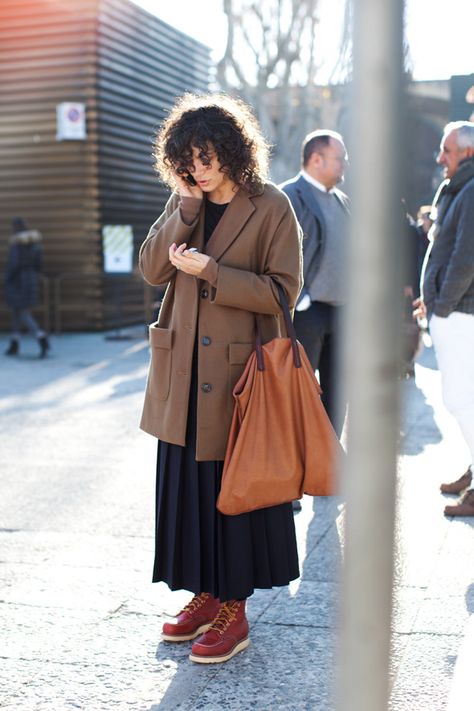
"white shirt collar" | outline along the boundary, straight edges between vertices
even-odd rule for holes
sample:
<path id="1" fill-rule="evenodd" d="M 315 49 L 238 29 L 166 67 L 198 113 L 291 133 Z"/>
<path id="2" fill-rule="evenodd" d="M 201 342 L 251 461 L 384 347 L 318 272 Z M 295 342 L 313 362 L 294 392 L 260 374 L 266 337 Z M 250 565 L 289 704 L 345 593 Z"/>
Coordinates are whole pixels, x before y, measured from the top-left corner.
<path id="1" fill-rule="evenodd" d="M 304 179 L 315 187 L 322 192 L 327 193 L 334 193 L 335 191 L 334 187 L 329 190 L 326 189 L 326 187 L 314 178 L 303 169 L 301 169 L 301 174 Z"/>

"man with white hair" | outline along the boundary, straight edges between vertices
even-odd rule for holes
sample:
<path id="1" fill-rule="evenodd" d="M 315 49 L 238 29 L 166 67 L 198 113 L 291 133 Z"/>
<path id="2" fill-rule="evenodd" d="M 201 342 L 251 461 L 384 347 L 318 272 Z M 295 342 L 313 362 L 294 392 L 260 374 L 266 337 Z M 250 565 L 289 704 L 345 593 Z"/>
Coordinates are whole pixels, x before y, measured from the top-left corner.
<path id="1" fill-rule="evenodd" d="M 441 492 L 448 494 L 464 494 L 456 505 L 445 507 L 445 516 L 474 516 L 474 486 L 473 479 L 474 445 L 474 124 L 467 121 L 458 121 L 447 124 L 444 131 L 437 160 L 444 168 L 445 180 L 438 191 L 435 201 L 435 222 L 430 232 L 431 243 L 426 254 L 421 277 L 422 297 L 416 304 L 418 308 L 416 315 L 426 314 L 442 380 L 443 398 L 447 408 L 454 416 L 470 451 L 471 465 L 457 481 L 441 485 Z"/>

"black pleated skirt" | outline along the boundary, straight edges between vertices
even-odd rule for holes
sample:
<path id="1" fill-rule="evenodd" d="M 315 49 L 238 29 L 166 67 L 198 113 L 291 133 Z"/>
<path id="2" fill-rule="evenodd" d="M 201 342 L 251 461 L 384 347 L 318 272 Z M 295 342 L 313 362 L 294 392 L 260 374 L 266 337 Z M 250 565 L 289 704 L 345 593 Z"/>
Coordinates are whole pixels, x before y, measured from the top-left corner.
<path id="1" fill-rule="evenodd" d="M 156 499 L 156 540 L 153 582 L 165 581 L 172 590 L 184 589 L 197 594 L 206 591 L 222 601 L 248 598 L 255 589 L 286 585 L 299 576 L 298 558 L 292 504 L 285 504 L 235 516 L 222 515 L 215 507 L 220 488 L 223 468 L 223 461 L 197 462 L 195 458 L 197 395 L 196 367 L 194 367 L 189 404 L 186 443 L 185 447 L 159 441 L 158 446 Z"/>

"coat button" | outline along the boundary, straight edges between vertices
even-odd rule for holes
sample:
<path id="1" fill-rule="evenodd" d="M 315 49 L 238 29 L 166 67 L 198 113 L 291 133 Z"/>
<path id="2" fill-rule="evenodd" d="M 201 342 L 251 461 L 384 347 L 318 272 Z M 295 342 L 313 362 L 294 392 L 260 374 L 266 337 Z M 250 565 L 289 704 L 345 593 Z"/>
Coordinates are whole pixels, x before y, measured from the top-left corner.
<path id="1" fill-rule="evenodd" d="M 201 342 L 203 346 L 209 346 L 211 343 L 211 338 L 206 336 L 204 336 L 203 338 L 202 336 Z"/>
<path id="2" fill-rule="evenodd" d="M 202 288 L 200 294 L 201 298 L 203 298 L 203 299 L 208 297 L 208 290 L 204 288 Z"/>
<path id="3" fill-rule="evenodd" d="M 209 383 L 202 383 L 201 386 L 201 390 L 206 393 L 207 393 L 211 392 L 212 388 L 212 385 Z"/>

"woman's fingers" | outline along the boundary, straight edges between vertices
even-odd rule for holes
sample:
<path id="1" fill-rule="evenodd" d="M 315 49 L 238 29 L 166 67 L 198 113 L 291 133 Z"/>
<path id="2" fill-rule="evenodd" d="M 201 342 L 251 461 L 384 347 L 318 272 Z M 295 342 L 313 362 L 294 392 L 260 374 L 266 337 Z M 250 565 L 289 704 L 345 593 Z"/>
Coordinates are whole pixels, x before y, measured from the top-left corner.
<path id="1" fill-rule="evenodd" d="M 199 276 L 207 265 L 210 259 L 210 257 L 197 251 L 188 250 L 186 242 L 176 247 L 176 243 L 172 243 L 169 248 L 169 260 L 177 269 L 193 276 Z"/>
<path id="2" fill-rule="evenodd" d="M 193 197 L 203 199 L 203 192 L 197 183 L 191 184 L 188 177 L 191 174 L 184 172 L 186 173 L 180 173 L 175 171 L 176 179 L 176 184 L 178 192 L 182 197 Z"/>
<path id="3" fill-rule="evenodd" d="M 175 243 L 174 243 L 170 245 L 169 250 L 169 258 L 170 262 L 176 266 L 176 259 L 180 257 L 179 256 L 186 248 L 186 243 L 184 243 L 178 247 L 177 247 Z"/>
<path id="4" fill-rule="evenodd" d="M 188 274 L 195 276 L 199 276 L 209 262 L 210 256 L 195 252 L 184 252 L 186 253 L 175 254 L 171 260 L 174 265 L 177 268 Z"/>

